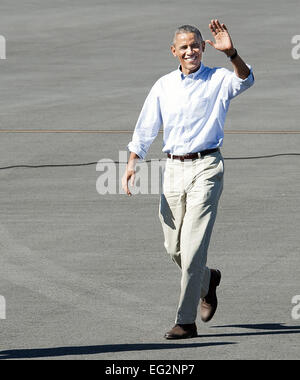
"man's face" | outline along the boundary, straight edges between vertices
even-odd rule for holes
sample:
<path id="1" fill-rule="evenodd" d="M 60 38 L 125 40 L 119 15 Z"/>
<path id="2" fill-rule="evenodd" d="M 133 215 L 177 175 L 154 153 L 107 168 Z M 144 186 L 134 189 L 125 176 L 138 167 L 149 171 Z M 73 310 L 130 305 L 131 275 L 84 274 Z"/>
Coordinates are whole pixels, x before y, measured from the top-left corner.
<path id="1" fill-rule="evenodd" d="M 173 45 L 171 46 L 171 50 L 174 56 L 178 58 L 180 62 L 181 66 L 182 72 L 186 75 L 190 74 L 198 70 L 200 66 L 202 58 L 202 54 L 205 48 L 205 42 L 200 40 L 194 33 L 181 33 L 177 34 Z"/>

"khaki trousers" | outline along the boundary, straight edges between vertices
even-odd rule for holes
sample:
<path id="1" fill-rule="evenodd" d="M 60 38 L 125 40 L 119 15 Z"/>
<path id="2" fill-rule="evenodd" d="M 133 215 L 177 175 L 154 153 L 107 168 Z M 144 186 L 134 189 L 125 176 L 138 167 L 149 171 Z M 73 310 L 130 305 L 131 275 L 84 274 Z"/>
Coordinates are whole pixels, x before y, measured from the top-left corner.
<path id="1" fill-rule="evenodd" d="M 163 193 L 160 198 L 159 217 L 162 224 L 165 240 L 164 245 L 168 254 L 170 254 L 172 259 L 181 269 L 181 293 L 175 323 L 182 324 L 189 324 L 194 323 L 197 317 L 197 311 L 200 299 L 205 297 L 208 293 L 210 278 L 210 271 L 206 266 L 208 248 L 217 212 L 218 203 L 223 187 L 224 161 L 220 152 L 216 152 L 198 159 L 182 161 L 173 159 L 167 159 L 163 182 Z"/>

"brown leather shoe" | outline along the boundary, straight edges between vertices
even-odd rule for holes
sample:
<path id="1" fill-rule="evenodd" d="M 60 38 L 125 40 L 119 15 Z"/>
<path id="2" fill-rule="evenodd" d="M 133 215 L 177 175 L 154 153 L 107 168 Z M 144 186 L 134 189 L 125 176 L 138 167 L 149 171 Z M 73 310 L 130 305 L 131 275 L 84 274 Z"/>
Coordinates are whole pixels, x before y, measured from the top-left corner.
<path id="1" fill-rule="evenodd" d="M 218 304 L 218 302 L 216 294 L 216 290 L 217 286 L 219 286 L 221 279 L 221 272 L 218 270 L 211 269 L 211 276 L 208 294 L 207 294 L 205 298 L 202 299 L 200 312 L 202 321 L 206 322 L 210 321 L 213 317 L 216 311 Z"/>
<path id="2" fill-rule="evenodd" d="M 197 328 L 195 323 L 191 324 L 176 324 L 170 331 L 166 333 L 164 337 L 167 339 L 183 339 L 192 338 L 197 336 Z"/>

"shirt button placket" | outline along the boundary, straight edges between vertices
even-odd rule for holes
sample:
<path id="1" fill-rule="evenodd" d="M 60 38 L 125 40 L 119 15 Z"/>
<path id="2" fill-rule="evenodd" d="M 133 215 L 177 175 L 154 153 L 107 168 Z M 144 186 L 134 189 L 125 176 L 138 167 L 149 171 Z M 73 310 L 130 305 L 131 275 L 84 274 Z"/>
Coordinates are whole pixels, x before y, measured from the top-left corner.
<path id="1" fill-rule="evenodd" d="M 189 110 L 189 93 L 188 88 L 191 83 L 190 84 L 191 80 L 188 76 L 185 80 L 186 80 L 186 84 L 184 94 L 183 111 L 184 119 L 183 117 L 184 125 L 184 143 L 187 144 L 190 142 L 189 135 L 189 130 L 190 128 L 188 120 L 189 120 L 188 116 Z"/>

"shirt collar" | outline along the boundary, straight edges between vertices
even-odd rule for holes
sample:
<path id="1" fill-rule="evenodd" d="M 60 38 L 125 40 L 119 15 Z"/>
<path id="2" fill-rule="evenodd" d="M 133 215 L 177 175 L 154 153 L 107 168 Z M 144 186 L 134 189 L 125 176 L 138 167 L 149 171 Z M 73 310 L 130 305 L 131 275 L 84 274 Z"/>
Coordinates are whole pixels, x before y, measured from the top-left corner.
<path id="1" fill-rule="evenodd" d="M 178 71 L 182 80 L 184 80 L 186 78 L 194 79 L 198 79 L 201 75 L 205 68 L 204 64 L 201 62 L 200 68 L 195 72 L 188 75 L 183 74 L 181 70 L 181 66 L 178 67 Z"/>

